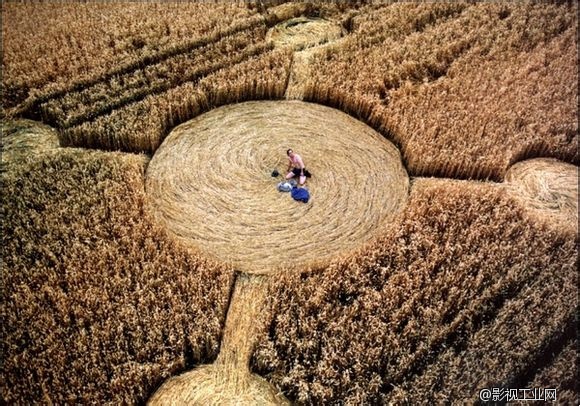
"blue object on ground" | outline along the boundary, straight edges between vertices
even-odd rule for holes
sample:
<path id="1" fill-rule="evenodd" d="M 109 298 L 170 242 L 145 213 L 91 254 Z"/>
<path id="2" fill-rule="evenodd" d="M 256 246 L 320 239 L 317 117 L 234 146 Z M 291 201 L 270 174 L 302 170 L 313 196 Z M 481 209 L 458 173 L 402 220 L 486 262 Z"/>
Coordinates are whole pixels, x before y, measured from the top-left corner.
<path id="1" fill-rule="evenodd" d="M 309 194 L 308 190 L 304 188 L 294 187 L 291 192 L 291 195 L 294 200 L 301 201 L 305 203 L 307 203 L 309 199 Z"/>

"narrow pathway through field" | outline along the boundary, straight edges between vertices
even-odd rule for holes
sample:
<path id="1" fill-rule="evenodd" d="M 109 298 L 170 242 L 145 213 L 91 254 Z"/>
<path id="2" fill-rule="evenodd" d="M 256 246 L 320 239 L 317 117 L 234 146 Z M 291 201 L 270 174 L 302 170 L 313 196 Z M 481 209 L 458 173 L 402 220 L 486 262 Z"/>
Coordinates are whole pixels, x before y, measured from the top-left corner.
<path id="1" fill-rule="evenodd" d="M 229 404 L 272 405 L 289 404 L 288 400 L 264 379 L 250 372 L 249 363 L 260 329 L 264 328 L 267 287 L 273 270 L 281 267 L 302 268 L 308 264 L 324 261 L 368 241 L 380 225 L 385 223 L 404 206 L 408 194 L 409 180 L 396 147 L 365 125 L 334 109 L 298 101 L 252 102 L 219 108 L 176 128 L 157 151 L 148 168 L 146 187 L 158 219 L 179 238 L 233 264 L 239 270 L 227 314 L 219 355 L 213 364 L 201 366 L 166 381 L 149 401 L 150 405 L 173 404 Z M 303 99 L 309 75 L 309 63 L 314 54 L 342 37 L 344 30 L 339 24 L 325 20 L 302 17 L 287 21 L 271 31 L 270 39 L 277 46 L 290 47 L 295 51 L 285 95 L 287 99 Z M 270 176 L 273 167 L 282 169 L 284 163 L 277 160 L 289 145 L 300 147 L 313 164 L 309 167 L 316 175 L 309 183 L 313 191 L 312 204 L 300 205 L 275 190 L 276 180 Z M 360 172 L 336 185 L 331 168 L 341 165 L 360 168 Z M 208 162 L 209 167 L 198 172 L 200 162 Z M 289 246 L 302 252 L 298 259 Z M 352 199 L 356 194 L 364 194 L 365 199 Z M 202 192 L 204 199 L 191 199 Z"/>
<path id="2" fill-rule="evenodd" d="M 263 320 L 263 308 L 265 300 L 267 279 L 268 277 L 248 274 L 240 274 L 237 279 L 227 315 L 225 327 L 222 339 L 222 346 L 216 363 L 222 365 L 229 365 L 236 368 L 247 368 L 251 356 L 252 348 L 257 330 L 261 327 Z"/>
<path id="3" fill-rule="evenodd" d="M 301 23 L 289 29 L 284 26 L 279 27 L 278 31 L 274 30 L 271 35 L 275 44 L 277 41 L 283 46 L 291 46 L 294 50 L 293 57 L 285 95 L 286 100 L 303 100 L 310 75 L 310 64 L 314 56 L 329 47 L 338 45 L 338 43 L 344 39 L 344 29 L 337 23 L 325 20 L 310 20 L 303 18 L 301 19 L 294 19 Z"/>
<path id="4" fill-rule="evenodd" d="M 249 364 L 258 330 L 263 327 L 263 307 L 265 303 L 268 276 L 241 274 L 237 278 L 227 315 L 219 356 L 214 364 L 199 366 L 193 370 L 172 378 L 165 382 L 149 401 L 148 405 L 227 405 L 231 404 L 258 405 L 284 405 L 289 403 L 286 398 L 261 377 L 250 373 Z"/>
<path id="5" fill-rule="evenodd" d="M 177 128 L 157 151 L 148 170 L 148 191 L 152 196 L 159 219 L 179 238 L 230 261 L 244 273 L 238 274 L 227 313 L 219 355 L 213 364 L 201 366 L 165 382 L 149 401 L 149 405 L 222 404 L 276 405 L 290 403 L 281 393 L 262 378 L 250 372 L 249 365 L 259 331 L 265 327 L 268 282 L 273 278 L 272 269 L 282 266 L 302 267 L 353 247 L 341 244 L 341 237 L 362 244 L 377 225 L 386 221 L 405 204 L 409 187 L 407 175 L 401 164 L 398 150 L 386 148 L 384 155 L 374 156 L 386 140 L 364 140 L 364 129 L 356 127 L 342 145 L 340 139 L 352 124 L 344 117 L 334 116 L 330 109 L 296 101 L 249 103 L 219 108 Z M 339 189 L 331 178 L 326 181 L 322 175 L 333 172 L 325 168 L 310 167 L 321 175 L 311 183 L 317 191 L 315 206 L 295 206 L 272 191 L 271 168 L 280 166 L 280 162 L 270 162 L 262 168 L 263 162 L 282 151 L 288 143 L 300 145 L 314 156 L 317 150 L 326 158 L 313 161 L 329 161 L 347 147 L 350 156 L 361 154 L 364 163 L 354 162 L 345 166 L 361 168 L 365 178 L 357 181 L 355 191 L 349 191 L 345 180 Z M 343 40 L 344 30 L 337 23 L 302 17 L 285 21 L 268 34 L 276 46 L 291 47 L 294 51 L 285 96 L 286 100 L 303 100 L 307 90 L 312 60 L 317 54 Z M 530 188 L 519 179 L 518 171 L 506 183 L 499 186 L 520 197 Z M 305 256 L 300 264 L 293 256 L 286 258 L 288 246 L 301 247 L 306 239 L 311 257 Z M 350 197 L 362 190 L 368 205 L 358 210 L 354 200 L 346 207 L 335 207 L 336 201 L 348 202 Z M 198 208 L 191 198 L 192 194 L 201 192 L 190 185 L 203 185 L 204 201 Z M 379 196 L 374 199 L 382 204 L 372 204 L 374 192 L 386 184 L 390 185 L 388 197 Z M 348 228 L 362 231 L 360 236 L 342 232 L 341 228 L 351 220 L 357 224 Z M 298 236 L 284 234 L 301 220 L 302 230 Z M 211 171 L 194 172 L 200 162 L 210 162 Z M 331 213 L 346 213 L 350 214 L 334 221 Z M 263 172 L 263 179 L 256 179 L 256 167 Z M 253 196 L 260 196 L 259 205 L 254 207 Z M 250 192 L 247 197 L 239 187 L 240 183 Z M 370 220 L 374 226 L 365 229 L 363 222 Z M 227 201 L 230 194 L 237 196 L 235 202 Z M 385 179 L 380 179 L 379 174 L 392 173 Z M 556 206 L 558 213 L 568 200 Z M 378 207 L 386 208 L 386 212 L 378 215 Z M 314 230 L 314 234 L 305 236 L 304 230 Z M 548 197 L 562 194 L 551 190 Z M 219 134 L 227 134 L 227 140 L 221 139 Z M 378 186 L 369 182 L 378 178 Z M 317 139 L 325 133 L 329 138 Z M 233 181 L 230 173 L 237 173 Z M 324 248 L 317 251 L 317 244 Z"/>
<path id="6" fill-rule="evenodd" d="M 327 107 L 298 101 L 261 101 L 220 107 L 174 129 L 150 161 L 146 175 L 146 188 L 153 215 L 178 239 L 213 257 L 230 263 L 242 273 L 238 276 L 227 314 L 220 352 L 214 364 L 201 366 L 167 381 L 150 400 L 150 404 L 286 404 L 287 400 L 263 379 L 250 373 L 249 362 L 258 332 L 262 327 L 267 284 L 277 269 L 297 270 L 327 262 L 369 241 L 405 206 L 408 196 L 409 180 L 397 148 L 369 127 L 345 114 Z M 306 182 L 311 191 L 311 199 L 306 205 L 276 190 L 278 180 L 270 175 L 273 168 L 283 169 L 284 152 L 288 145 L 299 145 L 310 165 L 314 177 Z M 338 183 L 332 169 L 342 165 L 360 169 Z"/>
<path id="7" fill-rule="evenodd" d="M 304 100 L 306 89 L 308 85 L 308 81 L 310 77 L 311 69 L 310 65 L 314 56 L 325 48 L 336 45 L 340 40 L 337 40 L 327 43 L 294 52 L 293 57 L 290 74 L 285 94 L 285 98 L 288 100 Z"/>

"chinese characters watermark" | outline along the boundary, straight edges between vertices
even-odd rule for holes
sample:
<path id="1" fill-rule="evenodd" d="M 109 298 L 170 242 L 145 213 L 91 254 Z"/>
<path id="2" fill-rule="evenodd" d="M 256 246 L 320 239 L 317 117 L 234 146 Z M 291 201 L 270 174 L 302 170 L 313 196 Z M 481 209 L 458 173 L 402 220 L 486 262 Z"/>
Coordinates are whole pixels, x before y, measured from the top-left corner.
<path id="1" fill-rule="evenodd" d="M 555 388 L 534 388 L 516 389 L 494 387 L 490 389 L 486 388 L 480 390 L 479 395 L 480 400 L 484 402 L 493 401 L 493 402 L 500 401 L 504 401 L 508 402 L 513 401 L 549 401 L 556 402 L 557 397 Z"/>

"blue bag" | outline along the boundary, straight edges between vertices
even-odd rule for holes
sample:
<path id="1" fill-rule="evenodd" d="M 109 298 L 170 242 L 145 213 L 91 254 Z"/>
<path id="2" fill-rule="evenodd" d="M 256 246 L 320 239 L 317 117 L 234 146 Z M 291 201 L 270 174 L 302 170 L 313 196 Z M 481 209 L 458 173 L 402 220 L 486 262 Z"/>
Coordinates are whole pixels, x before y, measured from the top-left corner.
<path id="1" fill-rule="evenodd" d="M 294 187 L 291 192 L 291 195 L 294 200 L 299 201 L 306 203 L 308 202 L 310 196 L 308 190 L 304 188 Z"/>

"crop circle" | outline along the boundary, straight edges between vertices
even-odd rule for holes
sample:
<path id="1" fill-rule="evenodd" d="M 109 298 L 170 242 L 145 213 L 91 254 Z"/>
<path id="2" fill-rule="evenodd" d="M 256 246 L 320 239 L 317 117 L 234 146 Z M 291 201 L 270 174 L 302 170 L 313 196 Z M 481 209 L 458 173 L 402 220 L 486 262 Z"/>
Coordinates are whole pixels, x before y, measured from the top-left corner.
<path id="1" fill-rule="evenodd" d="M 300 50 L 306 48 L 322 44 L 336 40 L 344 35 L 345 31 L 339 24 L 331 21 L 319 18 L 297 17 L 283 22 L 273 27 L 267 34 L 266 39 L 271 42 L 276 46 L 288 46 L 296 50 Z"/>
<path id="2" fill-rule="evenodd" d="M 397 148 L 368 126 L 337 110 L 316 104 L 294 101 L 263 101 L 236 104 L 215 109 L 175 128 L 156 152 L 147 168 L 146 187 L 153 214 L 175 236 L 213 257 L 230 263 L 238 269 L 248 272 L 264 273 L 280 268 L 293 268 L 324 263 L 336 256 L 354 249 L 373 238 L 405 204 L 410 183 Z M 286 151 L 289 147 L 301 155 L 313 176 L 305 183 L 311 194 L 309 203 L 295 202 L 288 193 L 279 192 L 275 187 L 282 177 L 274 178 L 270 175 L 275 168 L 284 175 L 287 164 Z"/>
<path id="3" fill-rule="evenodd" d="M 568 225 L 576 229 L 578 222 L 578 167 L 552 158 L 535 158 L 514 164 L 508 171 L 505 178 L 510 193 L 524 203 L 524 207 L 532 214 L 555 221 L 559 224 Z"/>

